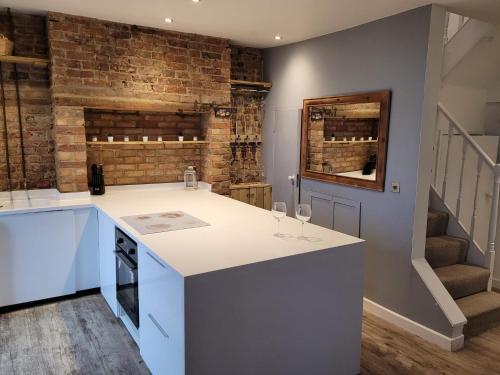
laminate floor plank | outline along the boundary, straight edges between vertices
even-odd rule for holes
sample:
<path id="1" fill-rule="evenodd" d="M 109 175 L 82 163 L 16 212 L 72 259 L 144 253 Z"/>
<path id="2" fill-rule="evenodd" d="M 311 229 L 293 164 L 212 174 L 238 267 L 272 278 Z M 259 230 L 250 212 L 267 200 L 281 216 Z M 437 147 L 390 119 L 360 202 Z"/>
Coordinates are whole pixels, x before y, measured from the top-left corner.
<path id="1" fill-rule="evenodd" d="M 114 316 L 100 295 L 91 295 L 0 314 L 0 375 L 112 375 L 116 374 L 145 375 L 150 374 L 139 354 L 138 348 L 123 326 Z M 448 352 L 398 328 L 375 316 L 365 312 L 363 318 L 361 369 L 362 374 L 385 375 L 398 374 L 407 375 L 422 374 L 465 375 L 500 374 L 500 327 L 492 329 L 479 336 L 467 340 L 464 350 L 453 353 Z"/>
<path id="2" fill-rule="evenodd" d="M 91 295 L 28 308 L 0 314 L 0 374 L 27 375 L 108 375 L 121 374 L 146 375 L 150 374 L 139 354 L 138 347 L 122 325 L 114 316 L 100 295 Z"/>

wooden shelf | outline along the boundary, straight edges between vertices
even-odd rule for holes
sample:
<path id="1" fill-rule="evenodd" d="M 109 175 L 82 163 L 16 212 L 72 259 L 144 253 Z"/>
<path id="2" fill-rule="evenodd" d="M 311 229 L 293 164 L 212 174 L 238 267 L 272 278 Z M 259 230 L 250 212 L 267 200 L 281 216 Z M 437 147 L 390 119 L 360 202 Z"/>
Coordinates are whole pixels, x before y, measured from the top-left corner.
<path id="1" fill-rule="evenodd" d="M 93 146 L 116 145 L 160 145 L 162 144 L 166 146 L 170 145 L 191 144 L 207 144 L 209 141 L 160 141 L 162 142 L 154 141 L 150 141 L 146 142 L 140 141 L 131 141 L 127 142 L 121 141 L 108 142 L 104 141 L 86 141 L 87 145 Z"/>
<path id="2" fill-rule="evenodd" d="M 270 89 L 273 85 L 269 82 L 246 81 L 242 80 L 230 80 L 231 85 L 234 86 L 240 86 L 253 87 L 266 89 Z"/>
<path id="3" fill-rule="evenodd" d="M 35 58 L 19 56 L 0 56 L 0 62 L 12 63 L 28 65 L 32 65 L 36 67 L 39 67 L 44 68 L 48 66 L 50 62 L 48 59 L 39 58 Z"/>
<path id="4" fill-rule="evenodd" d="M 255 182 L 253 183 L 247 183 L 233 184 L 229 186 L 230 190 L 246 188 L 269 187 L 271 186 L 271 184 Z"/>
<path id="5" fill-rule="evenodd" d="M 231 89 L 237 93 L 260 94 L 265 94 L 269 92 L 272 86 L 272 84 L 268 82 L 244 81 L 240 80 L 231 80 Z"/>
<path id="6" fill-rule="evenodd" d="M 337 141 L 322 141 L 325 143 L 342 144 L 346 144 L 365 143 L 378 143 L 378 140 L 362 140 L 364 141 L 358 140 L 353 141 L 351 140 L 343 141 L 339 141 L 335 140 Z"/>

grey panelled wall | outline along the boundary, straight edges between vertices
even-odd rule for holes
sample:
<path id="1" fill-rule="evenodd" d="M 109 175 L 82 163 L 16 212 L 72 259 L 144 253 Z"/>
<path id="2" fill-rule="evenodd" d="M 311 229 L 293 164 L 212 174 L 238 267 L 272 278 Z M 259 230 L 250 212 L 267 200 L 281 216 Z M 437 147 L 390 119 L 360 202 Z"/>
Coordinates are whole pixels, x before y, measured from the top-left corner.
<path id="1" fill-rule="evenodd" d="M 412 267 L 411 260 L 413 230 L 417 204 L 427 205 L 427 202 L 416 202 L 420 155 L 425 84 L 431 15 L 437 8 L 430 5 L 337 33 L 286 46 L 268 49 L 264 53 L 265 79 L 273 83 L 273 88 L 267 99 L 265 111 L 272 112 L 287 111 L 302 108 L 302 99 L 340 94 L 373 91 L 388 89 L 392 90 L 392 102 L 389 128 L 386 188 L 383 193 L 302 179 L 301 200 L 310 201 L 311 192 L 357 202 L 361 205 L 360 234 L 367 242 L 364 295 L 370 300 L 446 335 L 450 334 L 450 324 Z M 264 151 L 264 160 L 269 183 L 280 166 L 273 162 L 273 148 L 270 144 Z M 399 181 L 401 185 L 401 194 L 390 193 L 390 181 Z M 272 139 L 274 128 L 266 123 L 264 127 L 266 139 Z M 297 126 L 296 122 L 287 125 L 293 132 Z M 298 152 L 291 143 L 289 152 Z"/>

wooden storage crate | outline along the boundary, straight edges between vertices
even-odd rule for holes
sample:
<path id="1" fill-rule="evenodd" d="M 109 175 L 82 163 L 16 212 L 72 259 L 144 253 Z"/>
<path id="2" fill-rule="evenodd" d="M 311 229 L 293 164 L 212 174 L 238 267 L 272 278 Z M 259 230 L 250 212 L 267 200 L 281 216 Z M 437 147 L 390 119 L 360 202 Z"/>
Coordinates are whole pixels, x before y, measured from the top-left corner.
<path id="1" fill-rule="evenodd" d="M 258 183 L 251 183 L 249 184 L 238 184 L 230 186 L 231 198 L 262 208 L 269 210 L 271 210 L 272 206 L 272 187 L 270 184 Z"/>
<path id="2" fill-rule="evenodd" d="M 14 43 L 11 41 L 6 37 L 2 34 L 0 34 L 0 55 L 3 56 L 11 56 L 13 52 Z"/>

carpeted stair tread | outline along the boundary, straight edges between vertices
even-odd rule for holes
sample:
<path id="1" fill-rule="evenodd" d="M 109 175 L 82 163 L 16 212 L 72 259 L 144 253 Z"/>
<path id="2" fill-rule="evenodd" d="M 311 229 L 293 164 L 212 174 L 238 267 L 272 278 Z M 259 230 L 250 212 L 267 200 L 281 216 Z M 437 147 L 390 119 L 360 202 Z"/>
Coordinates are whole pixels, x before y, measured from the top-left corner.
<path id="1" fill-rule="evenodd" d="M 486 291 L 490 274 L 488 269 L 477 266 L 465 264 L 456 264 L 450 266 L 442 267 L 434 269 L 436 274 L 450 294 L 455 299 L 459 299 L 474 294 Z"/>
<path id="2" fill-rule="evenodd" d="M 449 215 L 445 212 L 431 209 L 430 208 L 428 212 L 427 225 L 427 237 L 436 236 L 441 236 L 446 234 L 446 232 L 449 220 Z"/>
<path id="3" fill-rule="evenodd" d="M 459 263 L 465 263 L 465 258 L 469 243 L 466 239 L 445 235 L 444 236 L 432 237 L 427 237 L 426 242 L 425 257 L 432 268 L 444 267 Z"/>
<path id="4" fill-rule="evenodd" d="M 500 322 L 500 294 L 493 292 L 484 292 L 476 294 L 456 300 L 457 304 L 464 314 L 468 321 L 464 328 L 463 332 L 466 337 L 470 337 L 481 333 L 499 324 Z"/>

